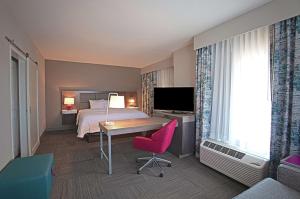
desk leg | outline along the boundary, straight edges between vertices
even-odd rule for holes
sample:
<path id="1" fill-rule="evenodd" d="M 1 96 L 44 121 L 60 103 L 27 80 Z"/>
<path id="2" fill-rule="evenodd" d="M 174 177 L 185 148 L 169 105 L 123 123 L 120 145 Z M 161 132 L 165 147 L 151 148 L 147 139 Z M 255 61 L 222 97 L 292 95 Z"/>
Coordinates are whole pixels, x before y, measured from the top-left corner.
<path id="1" fill-rule="evenodd" d="M 103 151 L 102 153 L 103 147 L 103 133 L 101 129 L 100 131 L 100 159 L 103 159 Z"/>
<path id="2" fill-rule="evenodd" d="M 108 135 L 108 155 L 109 169 L 109 175 L 113 174 L 112 173 L 112 160 L 111 145 L 111 135 Z"/>

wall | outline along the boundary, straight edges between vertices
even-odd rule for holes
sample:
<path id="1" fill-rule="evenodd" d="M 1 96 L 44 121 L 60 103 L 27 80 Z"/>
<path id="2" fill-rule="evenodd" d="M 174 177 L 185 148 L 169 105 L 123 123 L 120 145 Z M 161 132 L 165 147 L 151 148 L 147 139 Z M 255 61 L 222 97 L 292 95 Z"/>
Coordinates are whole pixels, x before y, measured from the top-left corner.
<path id="1" fill-rule="evenodd" d="M 121 67 L 82 63 L 68 62 L 62 61 L 46 60 L 46 112 L 47 130 L 56 130 L 65 129 L 62 125 L 61 110 L 61 97 L 60 88 L 64 87 L 75 88 L 80 88 L 83 90 L 88 89 L 92 89 L 100 91 L 140 91 L 141 89 L 140 69 L 136 68 Z M 138 101 L 142 101 L 139 98 Z"/>
<path id="2" fill-rule="evenodd" d="M 192 44 L 177 50 L 173 53 L 174 71 L 174 86 L 177 87 L 194 87 L 195 81 L 195 52 Z"/>
<path id="3" fill-rule="evenodd" d="M 39 62 L 39 82 L 40 86 L 39 93 L 39 101 L 40 130 L 41 135 L 45 128 L 45 105 L 44 101 L 45 97 L 45 88 L 43 87 L 45 78 L 44 73 L 45 70 L 44 59 L 27 35 L 23 31 L 18 24 L 10 14 L 8 10 L 4 4 L 0 2 L 0 94 L 1 92 L 0 108 L 0 171 L 13 157 L 12 145 L 11 122 L 11 114 L 10 109 L 11 105 L 10 96 L 11 95 L 10 88 L 10 58 L 9 51 L 10 51 L 8 42 L 6 41 L 4 37 L 7 36 L 14 40 L 19 46 L 27 52 Z"/>
<path id="4" fill-rule="evenodd" d="M 165 68 L 173 67 L 174 65 L 173 60 L 173 56 L 171 56 L 167 58 L 153 64 L 147 66 L 141 69 L 141 74 L 143 74 L 153 71 L 161 70 Z"/>
<path id="5" fill-rule="evenodd" d="M 212 44 L 229 37 L 249 31 L 259 27 L 273 24 L 280 21 L 300 14 L 300 0 L 274 0 L 268 3 L 261 7 L 255 9 L 247 13 L 213 28 L 194 37 L 194 49 L 197 49 L 207 45 Z"/>
<path id="6" fill-rule="evenodd" d="M 193 87 L 195 83 L 195 52 L 193 48 L 193 44 L 189 44 L 191 45 L 186 46 L 175 51 L 174 51 L 172 55 L 166 59 L 162 60 L 158 62 L 147 66 L 141 69 L 141 74 L 147 73 L 152 71 L 161 70 L 165 68 L 174 67 L 174 86 L 179 87 L 185 87 L 183 86 L 189 87 Z"/>
<path id="7" fill-rule="evenodd" d="M 159 70 L 166 67 L 174 66 L 174 86 L 180 87 L 181 86 L 194 86 L 195 82 L 195 68 L 196 54 L 194 50 L 204 46 L 208 45 L 235 35 L 249 31 L 259 27 L 272 24 L 277 22 L 300 14 L 300 0 L 274 0 L 269 3 L 264 5 L 234 19 L 224 23 L 209 30 L 199 34 L 194 37 L 194 44 L 192 44 L 174 51 L 171 57 L 156 63 L 148 66 L 142 69 L 142 73 L 145 73 L 156 70 Z"/>

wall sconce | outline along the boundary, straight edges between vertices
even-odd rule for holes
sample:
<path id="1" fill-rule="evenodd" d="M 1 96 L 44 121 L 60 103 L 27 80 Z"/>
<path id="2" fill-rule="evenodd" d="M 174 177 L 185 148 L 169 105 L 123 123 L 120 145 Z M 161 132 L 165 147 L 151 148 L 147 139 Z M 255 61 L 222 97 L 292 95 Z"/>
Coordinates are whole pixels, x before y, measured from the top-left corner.
<path id="1" fill-rule="evenodd" d="M 64 100 L 64 105 L 66 105 L 67 110 L 71 110 L 73 107 L 75 100 L 74 98 L 70 97 L 65 97 Z"/>

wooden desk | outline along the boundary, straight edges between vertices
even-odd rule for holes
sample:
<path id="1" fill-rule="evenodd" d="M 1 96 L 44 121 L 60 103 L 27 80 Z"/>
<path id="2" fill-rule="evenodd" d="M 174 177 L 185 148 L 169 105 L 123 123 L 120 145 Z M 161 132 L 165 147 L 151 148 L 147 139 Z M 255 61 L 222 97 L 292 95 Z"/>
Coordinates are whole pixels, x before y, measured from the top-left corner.
<path id="1" fill-rule="evenodd" d="M 124 120 L 114 121 L 114 125 L 105 126 L 105 122 L 100 122 L 99 125 L 101 130 L 100 133 L 100 158 L 103 159 L 103 156 L 108 160 L 109 168 L 108 174 L 111 175 L 112 173 L 112 162 L 111 141 L 111 136 L 125 134 L 155 130 L 160 128 L 170 121 L 169 119 L 158 117 L 150 117 L 152 118 L 134 119 Z M 103 149 L 103 134 L 107 135 L 108 137 L 108 157 L 105 153 Z"/>

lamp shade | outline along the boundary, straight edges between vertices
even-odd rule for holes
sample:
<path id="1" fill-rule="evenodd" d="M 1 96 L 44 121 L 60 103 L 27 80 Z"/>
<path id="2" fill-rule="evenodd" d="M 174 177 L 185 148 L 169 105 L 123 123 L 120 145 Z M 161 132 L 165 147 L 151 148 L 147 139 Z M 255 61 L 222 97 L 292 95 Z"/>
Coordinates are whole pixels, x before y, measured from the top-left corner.
<path id="1" fill-rule="evenodd" d="M 109 108 L 125 108 L 124 96 L 112 96 L 110 97 Z"/>
<path id="2" fill-rule="evenodd" d="M 135 99 L 133 98 L 131 98 L 127 101 L 132 104 L 135 103 Z"/>
<path id="3" fill-rule="evenodd" d="M 64 100 L 64 104 L 67 105 L 74 105 L 74 98 L 69 97 L 65 97 Z"/>

